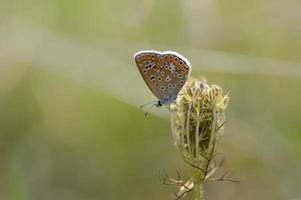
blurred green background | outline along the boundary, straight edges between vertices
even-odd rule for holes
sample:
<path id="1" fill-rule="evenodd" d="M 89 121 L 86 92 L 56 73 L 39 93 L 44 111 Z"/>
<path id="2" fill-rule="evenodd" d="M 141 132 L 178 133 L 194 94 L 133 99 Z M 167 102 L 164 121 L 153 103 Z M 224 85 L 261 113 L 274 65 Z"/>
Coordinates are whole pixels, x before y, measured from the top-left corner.
<path id="1" fill-rule="evenodd" d="M 295 200 L 301 199 L 300 181 L 301 177 L 301 25 L 301 0 L 244 0 L 163 0 L 130 0 L 124 1 L 106 0 L 0 0 L 0 199 L 9 200 L 105 200 L 126 199 L 131 200 L 172 199 L 172 188 L 164 185 L 159 177 L 159 172 L 165 170 L 173 176 L 178 169 L 183 177 L 187 176 L 187 169 L 173 144 L 170 131 L 169 112 L 165 109 L 154 109 L 151 116 L 145 117 L 138 106 L 156 98 L 150 92 L 140 76 L 133 60 L 133 53 L 145 49 L 168 50 L 178 51 L 190 60 L 193 67 L 191 76 L 198 78 L 206 77 L 209 82 L 222 86 L 230 95 L 230 104 L 227 114 L 225 133 L 219 150 L 228 158 L 223 168 L 234 172 L 234 176 L 243 180 L 240 184 L 221 182 L 212 182 L 205 185 L 207 199 L 220 200 L 252 199 Z"/>

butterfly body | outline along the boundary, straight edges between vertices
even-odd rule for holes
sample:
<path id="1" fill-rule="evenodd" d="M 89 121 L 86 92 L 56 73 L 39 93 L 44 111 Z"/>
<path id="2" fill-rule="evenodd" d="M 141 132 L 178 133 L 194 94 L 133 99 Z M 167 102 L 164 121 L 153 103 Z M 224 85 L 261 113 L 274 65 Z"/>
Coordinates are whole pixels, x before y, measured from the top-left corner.
<path id="1" fill-rule="evenodd" d="M 157 103 L 153 104 L 157 107 L 161 107 L 165 105 L 169 105 L 175 101 L 177 97 L 179 92 L 182 88 L 188 78 L 189 73 L 191 68 L 189 61 L 184 57 L 176 52 L 168 51 L 163 52 L 148 50 L 144 51 L 141 51 L 135 54 L 134 58 L 137 66 L 142 77 L 149 88 L 152 92 L 158 99 Z"/>

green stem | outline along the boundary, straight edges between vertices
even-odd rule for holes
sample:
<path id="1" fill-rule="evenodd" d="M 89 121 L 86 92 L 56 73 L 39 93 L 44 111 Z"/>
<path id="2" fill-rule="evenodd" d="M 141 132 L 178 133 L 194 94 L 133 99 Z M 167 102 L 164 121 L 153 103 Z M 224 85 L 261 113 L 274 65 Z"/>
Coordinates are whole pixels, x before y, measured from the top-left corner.
<path id="1" fill-rule="evenodd" d="M 194 190 L 195 188 L 195 200 L 204 200 L 204 196 L 203 183 L 202 181 L 198 181 L 196 184 Z"/>

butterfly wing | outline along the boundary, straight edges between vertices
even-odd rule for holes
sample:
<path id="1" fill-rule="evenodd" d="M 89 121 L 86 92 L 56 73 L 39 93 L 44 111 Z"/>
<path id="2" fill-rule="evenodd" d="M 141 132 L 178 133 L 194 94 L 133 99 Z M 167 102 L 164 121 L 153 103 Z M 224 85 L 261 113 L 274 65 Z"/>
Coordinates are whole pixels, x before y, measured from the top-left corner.
<path id="1" fill-rule="evenodd" d="M 176 97 L 188 78 L 188 75 L 190 71 L 190 66 L 189 61 L 179 54 L 175 52 L 171 52 L 169 51 L 165 52 L 149 51 L 142 51 L 135 54 L 135 60 L 140 73 L 144 80 L 147 85 L 155 96 L 161 100 L 171 99 L 169 97 Z"/>
<path id="2" fill-rule="evenodd" d="M 160 69 L 159 62 L 161 56 L 160 53 L 148 51 L 143 51 L 135 54 L 135 61 L 141 75 L 147 85 L 154 95 L 159 99 L 164 99 L 164 94 L 160 91 L 160 87 L 158 79 L 160 73 Z"/>
<path id="3" fill-rule="evenodd" d="M 191 69 L 189 61 L 178 53 L 174 52 L 167 51 L 162 53 L 163 60 L 161 60 L 161 65 L 163 65 L 163 70 L 165 70 L 167 75 L 164 80 L 164 84 L 165 84 L 169 95 L 176 98 L 180 90 L 181 90 L 185 83 L 188 78 L 190 70 Z"/>

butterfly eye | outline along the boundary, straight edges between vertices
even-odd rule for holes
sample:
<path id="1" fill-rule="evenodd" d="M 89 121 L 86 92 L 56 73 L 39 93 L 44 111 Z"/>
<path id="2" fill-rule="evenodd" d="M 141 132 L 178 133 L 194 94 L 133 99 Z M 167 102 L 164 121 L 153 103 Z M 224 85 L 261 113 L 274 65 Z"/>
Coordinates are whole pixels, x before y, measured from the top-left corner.
<path id="1" fill-rule="evenodd" d="M 162 70 L 160 74 L 162 76 L 164 76 L 165 74 Z"/>
<path id="2" fill-rule="evenodd" d="M 165 88 L 164 86 L 161 86 L 161 89 L 162 91 L 166 89 Z"/>
<path id="3" fill-rule="evenodd" d="M 171 56 L 168 58 L 172 59 L 174 57 Z"/>
<path id="4" fill-rule="evenodd" d="M 177 87 L 176 86 L 176 84 L 173 84 L 173 88 Z"/>
<path id="5" fill-rule="evenodd" d="M 147 70 L 143 70 L 143 73 L 146 74 Z"/>
<path id="6" fill-rule="evenodd" d="M 166 59 L 168 59 L 168 56 L 166 55 L 163 57 Z"/>
<path id="7" fill-rule="evenodd" d="M 175 72 L 174 75 L 175 76 L 177 77 L 178 76 L 178 72 Z"/>
<path id="8" fill-rule="evenodd" d="M 157 78 L 159 82 L 160 80 L 161 82 L 162 78 L 160 76 Z"/>
<path id="9" fill-rule="evenodd" d="M 184 80 L 181 80 L 180 83 L 182 86 L 184 84 Z"/>
<path id="10" fill-rule="evenodd" d="M 170 84 L 169 83 L 168 88 L 171 88 L 172 86 L 172 84 Z"/>
<path id="11" fill-rule="evenodd" d="M 178 62 L 182 65 L 183 63 L 183 61 Z"/>
<path id="12" fill-rule="evenodd" d="M 178 75 L 179 78 L 183 78 L 183 75 L 181 74 Z"/>

